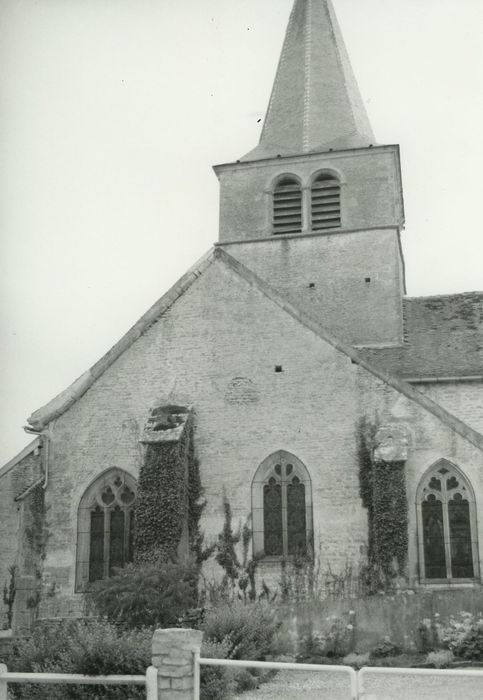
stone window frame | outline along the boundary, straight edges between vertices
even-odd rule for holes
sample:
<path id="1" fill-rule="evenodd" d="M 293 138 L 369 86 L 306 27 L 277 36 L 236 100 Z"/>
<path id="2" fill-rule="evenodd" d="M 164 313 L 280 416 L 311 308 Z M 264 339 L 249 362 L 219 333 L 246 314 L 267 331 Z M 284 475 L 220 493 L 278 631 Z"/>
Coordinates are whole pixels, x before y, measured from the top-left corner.
<path id="1" fill-rule="evenodd" d="M 273 556 L 265 556 L 264 551 L 264 522 L 263 501 L 264 487 L 272 475 L 277 464 L 285 461 L 294 466 L 293 476 L 297 476 L 305 486 L 306 539 L 308 555 L 313 554 L 313 514 L 312 483 L 309 472 L 304 463 L 293 454 L 285 450 L 278 450 L 264 459 L 257 469 L 252 481 L 251 492 L 252 506 L 251 511 L 252 515 L 253 549 L 254 556 L 263 556 L 265 561 L 274 561 L 289 560 L 293 557 L 288 554 L 287 539 L 287 517 L 285 512 L 283 519 L 283 555 Z"/>
<path id="2" fill-rule="evenodd" d="M 442 458 L 433 463 L 426 471 L 420 480 L 416 494 L 417 534 L 418 559 L 419 563 L 419 582 L 423 585 L 453 585 L 472 583 L 480 581 L 476 501 L 474 491 L 470 481 L 458 466 L 446 459 Z M 430 487 L 429 483 L 432 477 L 437 475 L 439 471 L 443 467 L 447 469 L 447 474 L 456 477 L 460 484 L 460 489 L 468 500 L 469 510 L 471 546 L 474 576 L 470 578 L 456 578 L 451 575 L 451 547 L 449 526 L 448 501 Z M 434 494 L 443 504 L 443 530 L 447 578 L 427 578 L 425 568 L 424 543 L 424 536 L 422 504 L 428 494 Z M 448 475 L 444 474 L 445 480 Z"/>
<path id="3" fill-rule="evenodd" d="M 96 506 L 103 508 L 105 517 L 104 536 L 104 579 L 109 575 L 110 513 L 116 505 L 121 506 L 122 510 L 129 516 L 126 520 L 125 531 L 125 537 L 129 537 L 138 487 L 137 480 L 129 473 L 119 467 L 111 467 L 96 477 L 86 489 L 80 499 L 77 511 L 77 537 L 75 583 L 75 592 L 83 592 L 88 588 L 90 580 L 90 569 L 91 513 Z M 119 496 L 124 486 L 134 492 L 135 498 L 131 503 L 125 504 L 119 500 Z M 108 487 L 112 487 L 115 499 L 109 504 L 102 503 L 101 494 Z M 118 477 L 122 482 L 118 485 L 113 484 Z"/>

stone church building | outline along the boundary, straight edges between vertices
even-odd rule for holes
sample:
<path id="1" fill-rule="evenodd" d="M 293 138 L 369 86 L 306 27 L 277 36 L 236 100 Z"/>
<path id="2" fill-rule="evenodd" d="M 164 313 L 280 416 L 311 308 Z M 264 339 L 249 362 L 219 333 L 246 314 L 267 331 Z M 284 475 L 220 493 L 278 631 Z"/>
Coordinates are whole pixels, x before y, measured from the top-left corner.
<path id="1" fill-rule="evenodd" d="M 8 623 L 23 625 L 34 602 L 41 616 L 73 614 L 81 610 L 85 586 L 133 558 L 132 515 L 147 445 L 177 441 L 190 420 L 206 505 L 200 522 L 207 543 L 218 534 L 223 524 L 222 499 L 226 494 L 236 522 L 251 522 L 253 553 L 260 558 L 260 574 L 273 577 L 299 551 L 317 553 L 322 566 L 341 572 L 348 562 L 357 567 L 367 556 L 370 509 L 361 497 L 361 425 L 372 426 L 372 461 L 402 476 L 407 500 L 407 550 L 403 576 L 408 587 L 480 586 L 483 542 L 483 292 L 418 298 L 407 296 L 401 235 L 405 224 L 399 146 L 377 144 L 356 83 L 330 0 L 295 0 L 259 144 L 247 155 L 214 168 L 220 183 L 220 227 L 218 241 L 93 367 L 28 419 L 34 441 L 0 470 L 0 585 L 9 580 L 11 566 L 17 566 L 17 596 Z"/>

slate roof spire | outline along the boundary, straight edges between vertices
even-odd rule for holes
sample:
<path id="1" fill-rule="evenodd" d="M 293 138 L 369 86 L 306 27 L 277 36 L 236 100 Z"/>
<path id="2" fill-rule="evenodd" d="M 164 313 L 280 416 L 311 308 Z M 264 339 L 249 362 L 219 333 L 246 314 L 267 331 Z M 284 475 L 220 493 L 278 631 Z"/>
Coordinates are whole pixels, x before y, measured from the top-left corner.
<path id="1" fill-rule="evenodd" d="M 245 156 L 242 160 L 255 160 L 283 155 L 301 154 L 317 151 L 364 147 L 376 143 L 350 63 L 331 0 L 295 0 L 288 27 L 259 144 L 255 149 Z"/>

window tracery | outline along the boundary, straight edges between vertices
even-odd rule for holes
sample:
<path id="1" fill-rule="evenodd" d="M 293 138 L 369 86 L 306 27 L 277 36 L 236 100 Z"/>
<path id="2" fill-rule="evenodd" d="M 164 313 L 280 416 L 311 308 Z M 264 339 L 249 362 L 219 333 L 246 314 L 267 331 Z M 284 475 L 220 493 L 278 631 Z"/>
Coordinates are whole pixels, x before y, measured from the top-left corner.
<path id="1" fill-rule="evenodd" d="M 427 582 L 447 582 L 455 580 L 472 580 L 478 576 L 477 565 L 476 515 L 474 494 L 469 482 L 458 468 L 446 460 L 440 460 L 423 478 L 418 490 L 417 506 L 418 514 L 418 536 L 421 579 Z"/>
<path id="2" fill-rule="evenodd" d="M 310 477 L 304 465 L 294 455 L 281 451 L 269 456 L 258 468 L 252 484 L 253 526 L 254 549 L 256 554 L 262 553 L 268 557 L 284 557 L 309 554 L 312 538 L 312 501 Z"/>
<path id="3" fill-rule="evenodd" d="M 131 476 L 119 469 L 114 469 L 102 475 L 87 489 L 80 502 L 78 516 L 77 562 L 76 585 L 77 589 L 82 589 L 89 582 L 108 577 L 113 574 L 115 569 L 122 567 L 133 559 L 134 506 L 136 498 L 137 484 Z"/>

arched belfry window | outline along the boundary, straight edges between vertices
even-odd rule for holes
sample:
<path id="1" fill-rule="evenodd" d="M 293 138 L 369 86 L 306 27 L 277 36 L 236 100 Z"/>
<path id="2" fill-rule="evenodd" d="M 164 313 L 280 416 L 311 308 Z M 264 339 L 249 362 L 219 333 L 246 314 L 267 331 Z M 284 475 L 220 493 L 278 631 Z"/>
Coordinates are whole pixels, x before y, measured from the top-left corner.
<path id="1" fill-rule="evenodd" d="M 423 582 L 444 582 L 472 580 L 478 576 L 478 569 L 475 498 L 470 483 L 459 469 L 447 460 L 440 460 L 427 471 L 419 486 L 417 496 L 419 557 L 420 563 L 420 577 Z"/>
<path id="2" fill-rule="evenodd" d="M 302 229 L 302 192 L 300 183 L 294 176 L 285 176 L 277 182 L 273 192 L 273 220 L 272 222 L 274 234 L 283 234 L 300 233 Z"/>
<path id="3" fill-rule="evenodd" d="M 340 182 L 332 173 L 322 172 L 317 176 L 313 182 L 311 190 L 311 227 L 312 231 L 318 231 L 333 228 L 337 228 L 341 226 L 341 201 Z"/>
<path id="4" fill-rule="evenodd" d="M 312 549 L 312 492 L 310 476 L 302 462 L 293 455 L 284 451 L 278 451 L 264 460 L 257 470 L 252 483 L 252 513 L 254 552 L 269 557 L 284 557 L 309 554 Z"/>
<path id="5" fill-rule="evenodd" d="M 78 521 L 76 567 L 76 590 L 82 590 L 89 582 L 110 577 L 116 568 L 122 567 L 133 559 L 134 506 L 136 498 L 137 484 L 134 478 L 122 470 L 115 468 L 104 473 L 88 487 L 81 499 L 78 511 Z"/>

